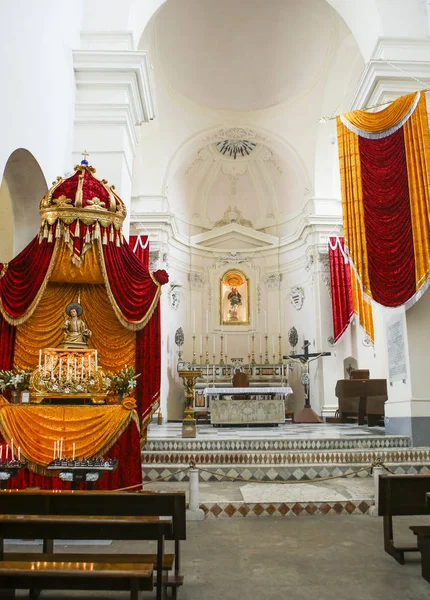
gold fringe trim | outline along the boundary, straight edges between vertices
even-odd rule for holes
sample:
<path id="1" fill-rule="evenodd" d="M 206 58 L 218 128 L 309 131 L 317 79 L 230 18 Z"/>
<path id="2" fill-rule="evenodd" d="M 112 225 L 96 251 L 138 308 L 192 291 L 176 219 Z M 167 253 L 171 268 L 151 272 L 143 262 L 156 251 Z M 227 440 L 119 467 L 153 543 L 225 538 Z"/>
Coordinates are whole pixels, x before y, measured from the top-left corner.
<path id="1" fill-rule="evenodd" d="M 56 239 L 48 269 L 44 279 L 32 303 L 26 313 L 20 317 L 16 318 L 11 317 L 5 310 L 0 296 L 0 312 L 6 322 L 13 326 L 17 326 L 24 323 L 32 316 L 38 305 L 45 291 L 55 265 L 60 244 L 60 239 Z"/>
<path id="2" fill-rule="evenodd" d="M 8 263 L 3 263 L 3 265 L 2 269 L 0 273 L 0 279 L 5 275 L 8 269 Z"/>
<path id="3" fill-rule="evenodd" d="M 100 239 L 98 239 L 97 247 L 98 251 L 99 261 L 108 296 L 116 315 L 120 322 L 125 328 L 136 331 L 143 329 L 147 324 L 153 315 L 161 294 L 161 286 L 155 279 L 150 272 L 150 276 L 158 288 L 154 296 L 154 298 L 148 311 L 140 321 L 134 322 L 126 319 L 116 301 L 111 289 L 104 259 L 102 243 Z"/>

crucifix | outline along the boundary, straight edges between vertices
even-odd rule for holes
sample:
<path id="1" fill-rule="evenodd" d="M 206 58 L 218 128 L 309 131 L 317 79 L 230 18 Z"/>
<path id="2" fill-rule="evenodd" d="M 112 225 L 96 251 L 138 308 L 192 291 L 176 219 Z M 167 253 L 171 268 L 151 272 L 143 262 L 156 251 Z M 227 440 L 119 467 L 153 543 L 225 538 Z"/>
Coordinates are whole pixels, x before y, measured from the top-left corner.
<path id="1" fill-rule="evenodd" d="M 331 352 L 310 353 L 309 350 L 310 342 L 305 339 L 303 349 L 303 354 L 295 354 L 282 356 L 285 360 L 293 360 L 299 362 L 304 366 L 301 379 L 305 392 L 305 405 L 302 411 L 296 416 L 294 416 L 294 423 L 323 423 L 322 419 L 312 410 L 310 403 L 310 388 L 309 363 L 324 356 L 330 356 Z"/>

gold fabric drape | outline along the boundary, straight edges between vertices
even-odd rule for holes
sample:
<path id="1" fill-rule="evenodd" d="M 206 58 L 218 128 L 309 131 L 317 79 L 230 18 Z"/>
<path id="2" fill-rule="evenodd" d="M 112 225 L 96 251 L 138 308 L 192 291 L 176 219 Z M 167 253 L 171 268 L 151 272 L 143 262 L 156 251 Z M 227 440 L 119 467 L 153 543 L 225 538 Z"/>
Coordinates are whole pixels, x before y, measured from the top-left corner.
<path id="1" fill-rule="evenodd" d="M 371 112 L 363 110 L 357 110 L 343 114 L 343 118 L 350 122 L 353 126 L 368 132 L 377 132 L 388 129 L 397 123 L 406 116 L 407 112 L 411 109 L 417 95 L 416 92 L 401 97 L 390 104 L 384 109 L 377 112 Z M 339 117 L 336 119 L 339 121 Z"/>
<path id="2" fill-rule="evenodd" d="M 79 290 L 83 309 L 83 318 L 92 333 L 90 340 L 90 346 L 96 348 L 99 353 L 99 361 L 102 367 L 108 371 L 116 370 L 126 364 L 135 367 L 136 341 L 136 332 L 123 328 L 117 318 L 107 297 L 106 290 L 103 285 L 81 285 L 61 283 L 49 283 L 33 317 L 17 328 L 14 359 L 15 364 L 25 368 L 37 368 L 40 348 L 57 347 L 63 338 L 62 325 L 65 319 L 65 309 L 68 303 L 76 301 Z"/>
<path id="3" fill-rule="evenodd" d="M 104 280 L 100 268 L 95 246 L 93 245 L 89 248 L 85 254 L 85 259 L 79 267 L 71 261 L 72 252 L 62 238 L 58 253 L 56 263 L 51 275 L 50 282 L 54 282 L 104 284 Z"/>
<path id="4" fill-rule="evenodd" d="M 53 444 L 63 437 L 63 456 L 72 457 L 72 444 L 75 443 L 75 457 L 97 457 L 106 453 L 119 438 L 132 420 L 139 430 L 139 422 L 137 414 L 134 410 L 128 410 L 121 406 L 44 406 L 4 405 L 0 409 L 0 430 L 3 437 L 10 446 L 13 438 L 15 450 L 20 447 L 21 457 L 26 459 L 34 466 L 45 466 L 50 463 L 53 458 Z"/>

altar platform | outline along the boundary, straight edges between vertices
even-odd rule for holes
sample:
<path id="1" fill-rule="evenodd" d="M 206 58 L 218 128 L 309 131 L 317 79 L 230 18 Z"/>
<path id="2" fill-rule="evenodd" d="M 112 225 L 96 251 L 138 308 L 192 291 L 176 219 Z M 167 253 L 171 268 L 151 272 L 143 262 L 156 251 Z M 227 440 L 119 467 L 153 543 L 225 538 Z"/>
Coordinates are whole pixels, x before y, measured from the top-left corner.
<path id="1" fill-rule="evenodd" d="M 408 436 L 387 434 L 382 427 L 359 426 L 354 424 L 284 424 L 277 427 L 231 427 L 215 428 L 210 425 L 197 425 L 197 438 L 181 438 L 181 423 L 170 423 L 160 426 L 154 422 L 149 425 L 147 443 L 142 452 L 143 480 L 152 489 L 188 489 L 188 471 L 176 472 L 185 468 L 193 461 L 204 470 L 200 471 L 200 505 L 208 518 L 229 518 L 339 514 L 370 515 L 374 504 L 374 492 L 373 479 L 369 467 L 374 460 L 381 460 L 394 473 L 430 473 L 430 448 L 412 448 Z M 152 483 L 159 477 L 168 477 L 167 481 Z"/>

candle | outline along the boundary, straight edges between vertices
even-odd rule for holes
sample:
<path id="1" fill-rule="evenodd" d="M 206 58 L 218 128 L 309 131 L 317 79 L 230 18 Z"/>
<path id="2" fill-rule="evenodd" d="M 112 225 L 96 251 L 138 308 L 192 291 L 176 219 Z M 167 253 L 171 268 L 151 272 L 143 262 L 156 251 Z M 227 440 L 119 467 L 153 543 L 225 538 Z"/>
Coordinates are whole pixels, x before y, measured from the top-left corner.
<path id="1" fill-rule="evenodd" d="M 63 438 L 61 438 L 60 441 L 60 459 L 62 459 L 63 455 Z"/>
<path id="2" fill-rule="evenodd" d="M 14 442 L 12 437 L 11 442 L 11 459 L 14 460 Z"/>
<path id="3" fill-rule="evenodd" d="M 45 353 L 44 360 L 44 376 L 46 379 L 47 363 L 47 357 Z"/>
<path id="4" fill-rule="evenodd" d="M 216 343 L 215 334 L 213 334 L 213 353 L 214 357 L 216 353 Z"/>
<path id="5" fill-rule="evenodd" d="M 194 336 L 196 332 L 195 321 L 195 309 L 193 312 L 193 334 Z"/>
<path id="6" fill-rule="evenodd" d="M 0 447 L 0 463 L 2 462 L 3 446 L 2 444 Z"/>
<path id="7" fill-rule="evenodd" d="M 18 460 L 20 463 L 21 457 L 20 446 L 18 446 Z"/>
<path id="8" fill-rule="evenodd" d="M 259 349 L 261 355 L 262 353 L 262 337 L 260 333 L 259 338 Z"/>
<path id="9" fill-rule="evenodd" d="M 202 355 L 202 334 L 200 334 L 200 355 Z"/>
<path id="10" fill-rule="evenodd" d="M 57 443 L 58 442 L 54 441 L 53 452 L 53 460 L 57 459 L 56 458 L 57 450 Z"/>
<path id="11" fill-rule="evenodd" d="M 42 354 L 42 350 L 40 348 L 39 353 L 39 373 L 41 370 Z"/>
<path id="12" fill-rule="evenodd" d="M 81 362 L 81 379 L 84 379 L 84 357 L 82 357 Z"/>
<path id="13" fill-rule="evenodd" d="M 252 329 L 255 329 L 254 316 L 254 312 L 252 309 L 251 317 Z"/>
<path id="14" fill-rule="evenodd" d="M 206 334 L 208 334 L 209 328 L 209 312 L 210 311 L 206 310 Z"/>
<path id="15" fill-rule="evenodd" d="M 62 374 L 62 358 L 60 358 L 59 361 L 59 380 L 61 380 Z"/>
<path id="16" fill-rule="evenodd" d="M 278 310 L 278 328 L 280 334 L 281 332 L 281 319 L 280 310 Z"/>
<path id="17" fill-rule="evenodd" d="M 275 355 L 275 337 L 272 333 L 272 354 Z"/>
<path id="18" fill-rule="evenodd" d="M 51 375 L 51 379 L 54 380 L 54 360 L 52 356 L 51 358 L 50 365 Z"/>
<path id="19" fill-rule="evenodd" d="M 250 337 L 248 334 L 247 338 L 248 350 L 248 354 L 250 354 Z"/>
<path id="20" fill-rule="evenodd" d="M 95 354 L 95 369 L 97 373 L 98 367 L 98 352 L 96 349 Z"/>
<path id="21" fill-rule="evenodd" d="M 75 444 L 73 441 L 72 450 L 72 460 L 75 460 Z"/>
<path id="22" fill-rule="evenodd" d="M 265 333 L 266 335 L 268 330 L 267 327 L 267 313 L 265 310 L 264 315 L 265 329 Z"/>
<path id="23" fill-rule="evenodd" d="M 225 333 L 225 353 L 227 356 L 228 348 L 227 333 L 226 335 Z"/>
<path id="24" fill-rule="evenodd" d="M 7 443 L 6 447 L 5 460 L 5 462 L 8 462 L 8 455 L 9 447 Z"/>

